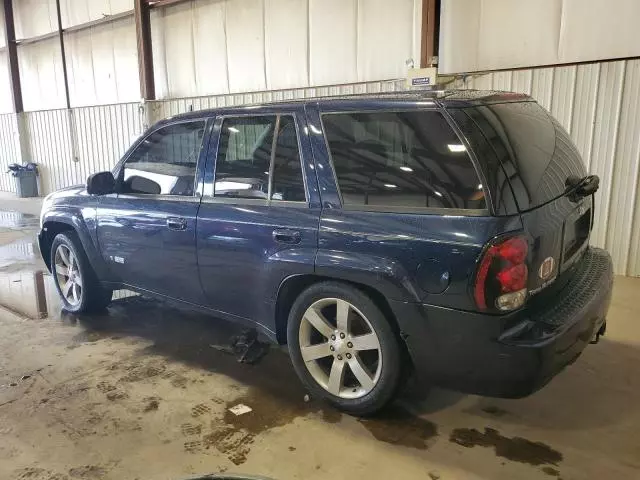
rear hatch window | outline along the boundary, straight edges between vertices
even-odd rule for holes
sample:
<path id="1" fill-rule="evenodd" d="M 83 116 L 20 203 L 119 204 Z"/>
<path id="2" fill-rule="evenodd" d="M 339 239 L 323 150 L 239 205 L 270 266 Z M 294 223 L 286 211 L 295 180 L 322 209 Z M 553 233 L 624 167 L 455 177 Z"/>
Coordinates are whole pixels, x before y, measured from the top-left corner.
<path id="1" fill-rule="evenodd" d="M 569 177 L 583 178 L 586 174 L 580 155 L 566 131 L 547 111 L 533 101 L 483 105 L 451 110 L 452 115 L 463 130 L 488 178 L 493 179 L 487 182 L 493 199 L 506 197 L 502 174 L 507 180 L 521 217 L 524 229 L 530 238 L 529 273 L 527 286 L 530 295 L 535 295 L 552 283 L 578 261 L 588 244 L 593 214 L 593 204 L 590 196 L 575 198 L 567 194 L 566 182 Z M 495 208 L 498 214 L 513 214 L 512 205 L 504 202 Z"/>
<path id="2" fill-rule="evenodd" d="M 585 177 L 586 172 L 580 155 L 566 131 L 544 108 L 533 101 L 491 104 L 465 109 L 465 113 L 473 120 L 491 146 L 505 172 L 513 191 L 518 208 L 521 212 L 530 210 L 556 199 L 565 193 L 567 178 L 571 176 Z"/>

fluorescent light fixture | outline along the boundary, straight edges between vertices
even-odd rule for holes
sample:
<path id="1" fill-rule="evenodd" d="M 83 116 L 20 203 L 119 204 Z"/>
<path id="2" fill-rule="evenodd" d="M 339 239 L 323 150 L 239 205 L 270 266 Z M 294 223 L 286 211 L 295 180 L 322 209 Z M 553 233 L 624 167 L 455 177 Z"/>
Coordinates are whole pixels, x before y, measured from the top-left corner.
<path id="1" fill-rule="evenodd" d="M 229 128 L 228 126 L 228 131 L 234 133 L 239 133 L 239 129 L 238 129 L 235 127 L 230 126 Z"/>
<path id="2" fill-rule="evenodd" d="M 393 184 L 384 184 L 385 187 L 390 188 L 397 188 L 397 185 Z"/>
<path id="3" fill-rule="evenodd" d="M 441 197 L 444 195 L 440 192 L 436 191 L 434 191 L 434 194 L 439 197 Z"/>
<path id="4" fill-rule="evenodd" d="M 450 152 L 457 153 L 466 151 L 466 146 L 462 144 L 448 144 L 447 146 Z"/>
<path id="5" fill-rule="evenodd" d="M 411 167 L 405 166 L 401 166 L 399 167 L 402 171 L 409 172 L 413 172 L 413 169 Z"/>

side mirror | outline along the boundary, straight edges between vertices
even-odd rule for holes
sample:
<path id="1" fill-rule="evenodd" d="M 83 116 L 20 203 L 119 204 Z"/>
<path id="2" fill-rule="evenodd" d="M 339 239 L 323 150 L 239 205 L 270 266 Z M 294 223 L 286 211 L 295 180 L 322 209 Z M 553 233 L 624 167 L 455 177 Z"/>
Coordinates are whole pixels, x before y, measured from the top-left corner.
<path id="1" fill-rule="evenodd" d="M 116 184 L 112 172 L 99 172 L 89 176 L 87 180 L 87 193 L 91 195 L 104 195 L 114 193 Z"/>

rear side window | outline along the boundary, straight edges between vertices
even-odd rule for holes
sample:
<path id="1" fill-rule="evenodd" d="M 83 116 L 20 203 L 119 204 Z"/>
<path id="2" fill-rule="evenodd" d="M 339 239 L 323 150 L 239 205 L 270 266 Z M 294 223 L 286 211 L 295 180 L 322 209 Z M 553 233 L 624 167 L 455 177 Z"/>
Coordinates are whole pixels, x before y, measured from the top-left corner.
<path id="1" fill-rule="evenodd" d="M 239 198 L 251 198 L 305 202 L 306 198 L 294 118 L 289 115 L 271 115 L 273 116 L 229 117 L 224 119 L 220 138 L 215 175 L 215 196 Z"/>
<path id="2" fill-rule="evenodd" d="M 412 111 L 408 112 L 334 113 L 323 114 L 322 120 L 344 206 L 354 206 L 422 208 L 485 209 L 486 203 L 483 188 L 464 144 L 460 140 L 440 112 L 432 111 Z"/>

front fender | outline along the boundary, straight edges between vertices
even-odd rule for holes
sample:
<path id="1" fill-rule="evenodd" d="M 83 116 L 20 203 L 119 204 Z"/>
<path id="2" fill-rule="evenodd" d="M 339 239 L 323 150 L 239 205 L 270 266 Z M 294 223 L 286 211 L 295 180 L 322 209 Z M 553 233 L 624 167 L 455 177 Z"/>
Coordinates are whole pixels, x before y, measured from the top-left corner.
<path id="1" fill-rule="evenodd" d="M 70 227 L 75 231 L 90 262 L 99 279 L 104 280 L 109 280 L 109 269 L 104 260 L 97 247 L 96 230 L 96 212 L 95 208 L 87 207 L 87 208 L 64 206 L 58 206 L 42 214 L 42 229 L 38 236 L 39 246 L 47 267 L 51 270 L 48 252 L 56 232 L 60 230 L 59 226 L 64 225 Z"/>
<path id="2" fill-rule="evenodd" d="M 380 292 L 388 299 L 409 302 L 419 302 L 421 296 L 405 268 L 397 261 L 390 258 L 382 257 L 364 253 L 327 250 L 319 250 L 315 261 L 315 273 L 319 275 L 353 282 L 366 285 Z"/>

